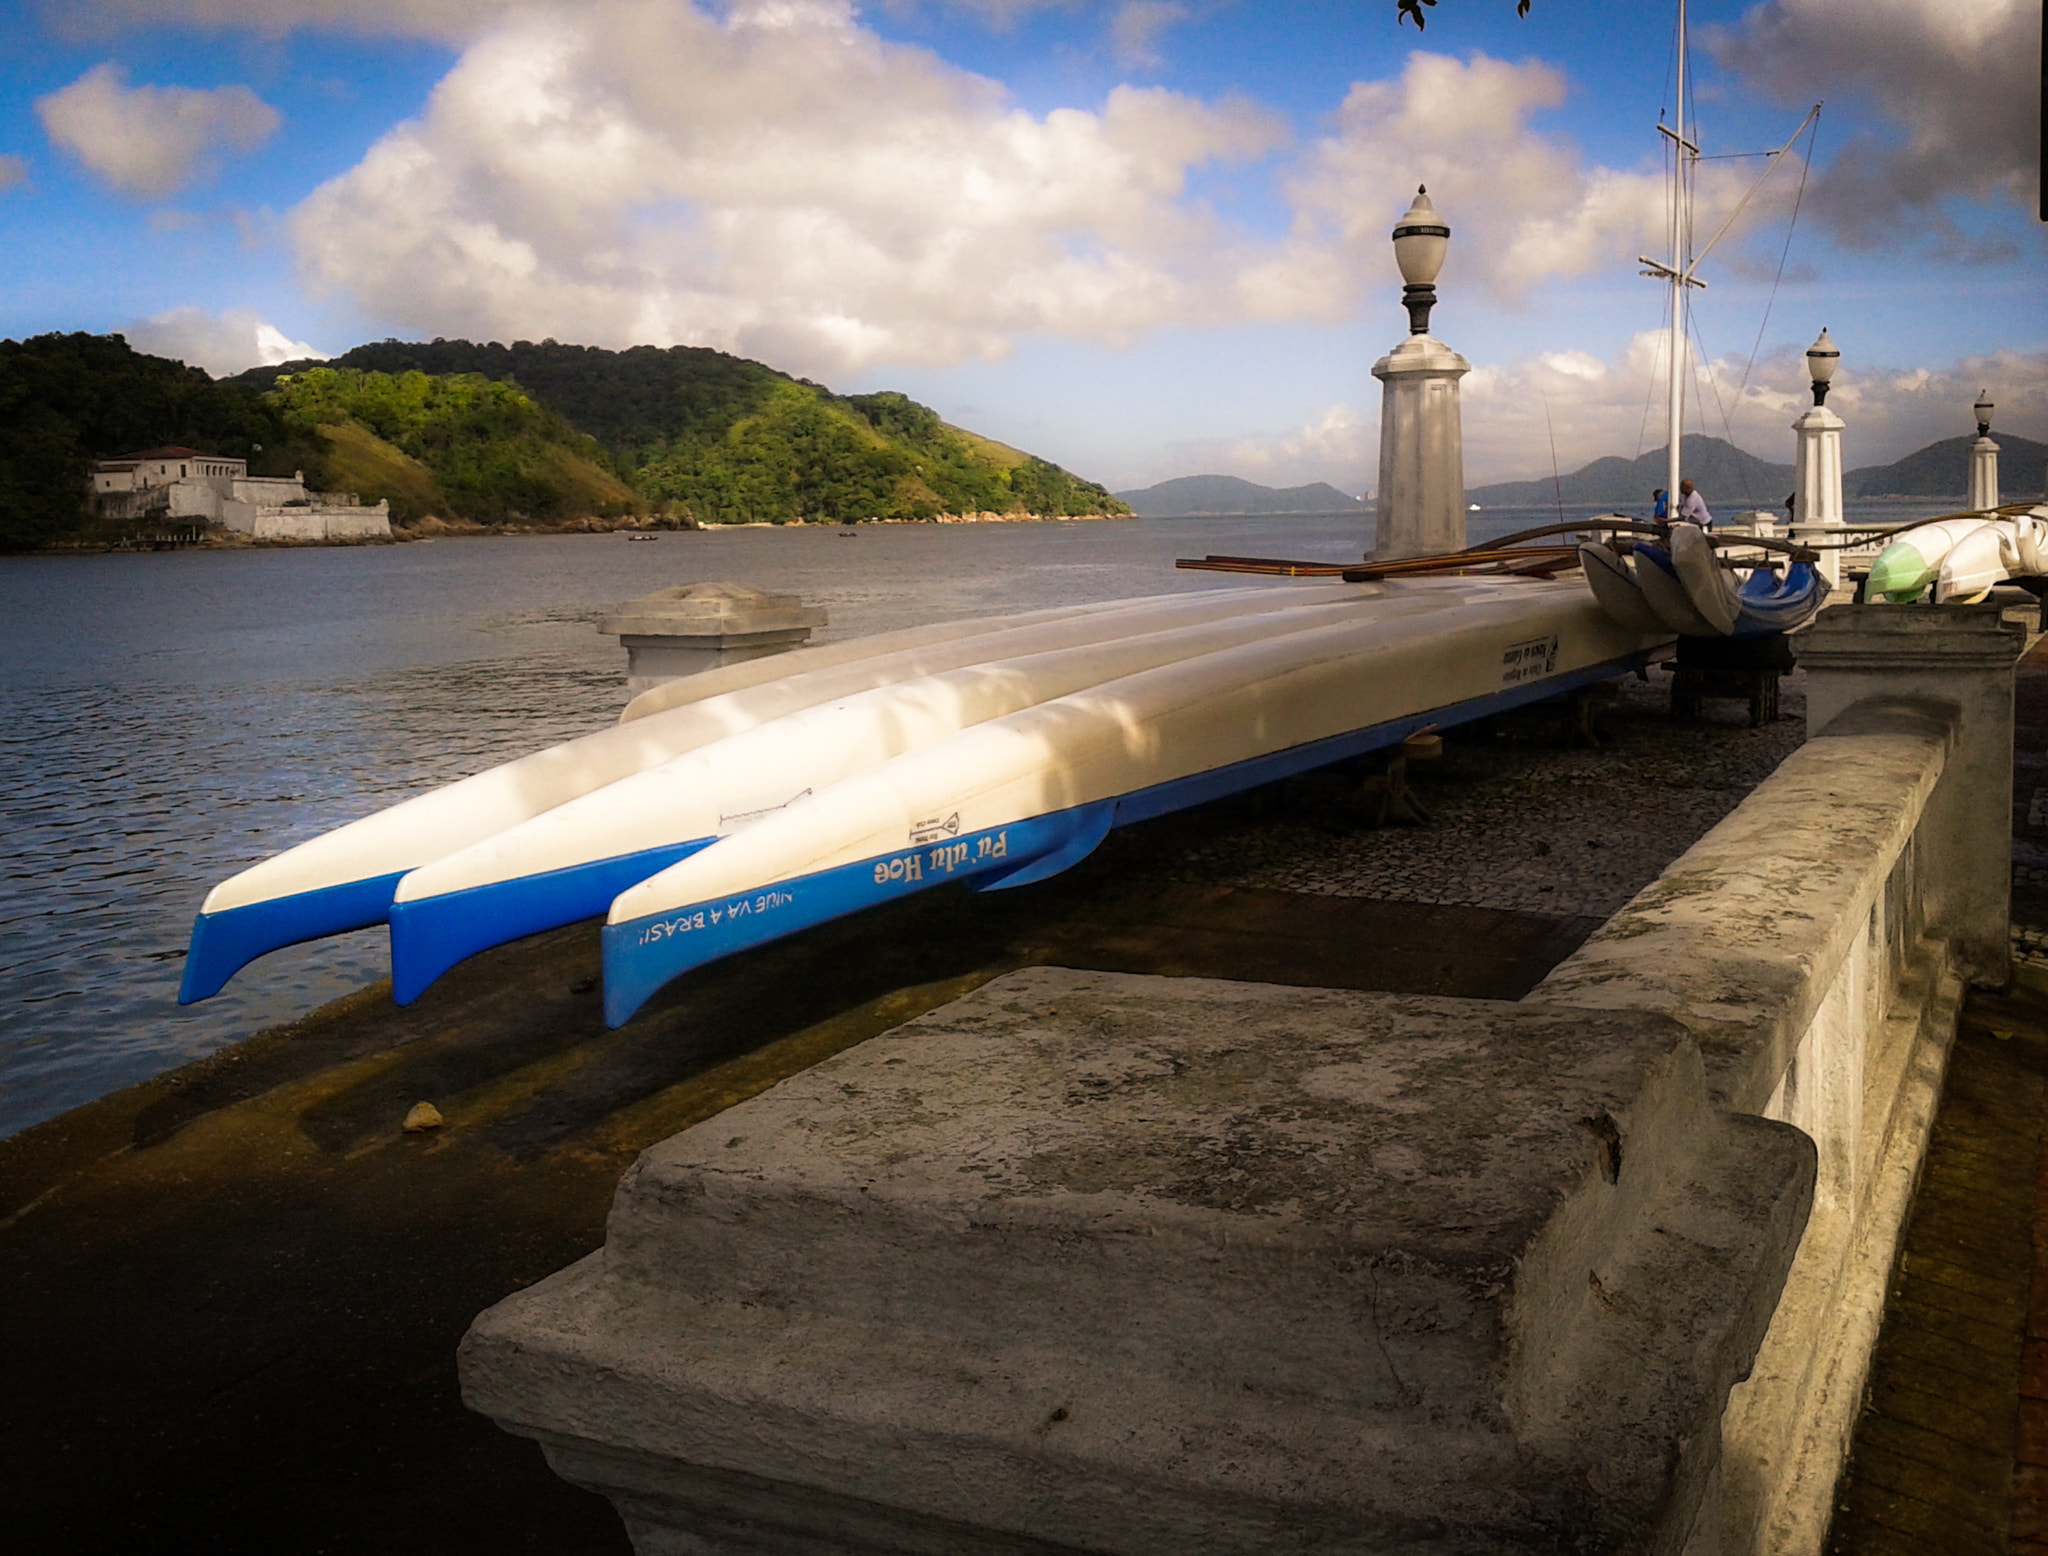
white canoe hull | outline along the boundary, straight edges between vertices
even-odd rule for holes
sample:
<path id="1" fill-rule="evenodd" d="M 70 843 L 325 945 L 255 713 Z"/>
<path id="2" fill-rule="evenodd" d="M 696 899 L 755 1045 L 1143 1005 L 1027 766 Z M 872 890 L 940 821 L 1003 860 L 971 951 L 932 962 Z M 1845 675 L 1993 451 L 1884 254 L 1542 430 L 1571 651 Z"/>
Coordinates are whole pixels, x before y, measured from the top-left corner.
<path id="1" fill-rule="evenodd" d="M 604 933 L 607 1019 L 617 1026 L 672 977 L 727 954 L 951 879 L 985 887 L 1017 885 L 1052 874 L 1084 857 L 1110 829 L 1390 744 L 1423 727 L 1459 723 L 1632 667 L 1669 642 L 1670 633 L 1631 631 L 1610 619 L 1578 583 L 1521 582 L 1490 590 L 1414 620 L 1357 621 L 1232 647 L 1104 683 L 979 725 L 844 781 L 716 842 L 618 895 Z M 1404 589 L 1446 588 L 1448 581 L 1403 584 Z"/>
<path id="2" fill-rule="evenodd" d="M 945 739 L 962 729 L 1161 665 L 1369 617 L 1377 624 L 1412 619 L 1503 588 L 1501 584 L 1449 580 L 1435 587 L 1390 591 L 1386 585 L 1346 586 L 1336 598 L 1317 604 L 1329 591 L 1259 591 L 1267 608 L 917 677 L 776 719 L 594 791 L 409 873 L 399 882 L 390 910 L 394 997 L 408 1004 L 454 963 L 496 944 L 605 912 L 617 892 L 709 844 L 881 763 Z"/>
<path id="3" fill-rule="evenodd" d="M 994 659 L 1120 639 L 1134 633 L 1270 609 L 1278 602 L 1317 603 L 1356 596 L 1357 586 L 1305 583 L 1172 594 L 901 632 L 742 664 L 654 689 L 628 707 L 636 717 L 438 789 L 321 835 L 237 874 L 210 891 L 196 919 L 179 997 L 182 1004 L 209 997 L 249 961 L 278 947 L 386 922 L 399 882 L 408 872 L 506 831 L 569 801 L 776 718 L 871 689 Z"/>

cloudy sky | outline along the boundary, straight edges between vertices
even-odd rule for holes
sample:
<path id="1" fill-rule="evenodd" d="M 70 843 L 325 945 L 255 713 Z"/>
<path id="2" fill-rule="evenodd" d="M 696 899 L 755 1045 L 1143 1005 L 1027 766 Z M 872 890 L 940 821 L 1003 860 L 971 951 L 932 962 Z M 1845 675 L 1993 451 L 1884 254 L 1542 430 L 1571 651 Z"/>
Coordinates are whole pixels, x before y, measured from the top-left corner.
<path id="1" fill-rule="evenodd" d="M 1659 114 L 1670 112 L 1674 8 L 1649 0 L 1483 0 L 1441 0 L 1421 34 L 1381 0 L 494 0 L 4 0 L 0 19 L 0 335 L 105 329 L 220 373 L 389 336 L 713 345 L 849 390 L 899 387 L 957 421 L 1120 487 L 1211 469 L 1280 485 L 1319 478 L 1361 492 L 1375 479 L 1378 389 L 1369 368 L 1406 331 L 1387 234 L 1421 181 L 1454 230 L 1434 331 L 1475 363 L 1465 388 L 1468 479 L 1474 484 L 1656 447 L 1660 292 L 1633 261 L 1664 248 Z M 1708 259 L 1696 309 L 1700 387 L 1688 425 L 1788 461 L 1806 343 L 1826 324 L 1844 353 L 1838 392 L 1851 464 L 1878 463 L 1969 427 L 1968 402 L 1990 387 L 2003 429 L 2048 440 L 2048 240 L 2038 219 L 2039 0 L 1693 0 L 1702 238 L 1742 203 L 1752 177 L 1816 101 L 1827 105 Z"/>

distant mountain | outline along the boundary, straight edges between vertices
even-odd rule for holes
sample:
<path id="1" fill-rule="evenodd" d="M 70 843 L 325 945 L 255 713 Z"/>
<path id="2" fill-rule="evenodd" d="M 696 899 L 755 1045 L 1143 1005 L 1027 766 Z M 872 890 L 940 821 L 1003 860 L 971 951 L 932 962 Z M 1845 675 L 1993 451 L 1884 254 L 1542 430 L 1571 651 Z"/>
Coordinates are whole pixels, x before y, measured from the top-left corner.
<path id="1" fill-rule="evenodd" d="M 1279 490 L 1235 477 L 1211 474 L 1171 479 L 1146 488 L 1114 494 L 1141 517 L 1174 517 L 1230 514 L 1284 514 L 1340 512 L 1362 507 L 1360 501 L 1322 482 Z"/>
<path id="2" fill-rule="evenodd" d="M 1509 482 L 1467 489 L 1467 500 L 1485 507 L 1538 505 L 1561 501 L 1567 505 L 1610 504 L 1648 511 L 1653 490 L 1667 483 L 1667 452 L 1664 446 L 1631 460 L 1607 455 L 1561 477 Z M 1719 438 L 1689 433 L 1681 442 L 1682 468 L 1716 514 L 1751 508 L 1777 509 L 1792 489 L 1794 466 L 1764 461 Z"/>
<path id="3" fill-rule="evenodd" d="M 1975 439 L 1973 433 L 1933 443 L 1890 465 L 1857 468 L 1844 474 L 1845 495 L 1861 497 L 1902 496 L 1964 498 L 1968 488 L 1968 450 Z M 2001 495 L 2008 501 L 2040 498 L 2048 487 L 2048 445 L 1994 430 L 1993 439 L 2000 447 L 1999 471 Z"/>

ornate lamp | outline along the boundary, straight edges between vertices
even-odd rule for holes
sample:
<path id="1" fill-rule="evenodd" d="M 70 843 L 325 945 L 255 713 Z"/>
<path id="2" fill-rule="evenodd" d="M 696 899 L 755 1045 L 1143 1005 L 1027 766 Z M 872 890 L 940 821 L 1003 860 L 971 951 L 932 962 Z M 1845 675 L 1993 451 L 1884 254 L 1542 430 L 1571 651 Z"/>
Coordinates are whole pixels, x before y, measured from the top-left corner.
<path id="1" fill-rule="evenodd" d="M 1392 233 L 1396 258 L 1404 283 L 1404 303 L 1410 315 L 1411 334 L 1427 334 L 1430 314 L 1436 300 L 1435 283 L 1446 255 L 1450 230 L 1427 197 L 1426 186 L 1419 186 L 1415 199 Z"/>
<path id="2" fill-rule="evenodd" d="M 1824 327 L 1820 335 L 1805 354 L 1811 380 L 1814 406 L 1823 407 L 1831 380 L 1839 364 L 1840 354 Z"/>
<path id="3" fill-rule="evenodd" d="M 1977 433 L 1980 438 L 1988 437 L 1995 407 L 1986 390 L 1982 390 L 1973 408 L 1977 419 Z"/>

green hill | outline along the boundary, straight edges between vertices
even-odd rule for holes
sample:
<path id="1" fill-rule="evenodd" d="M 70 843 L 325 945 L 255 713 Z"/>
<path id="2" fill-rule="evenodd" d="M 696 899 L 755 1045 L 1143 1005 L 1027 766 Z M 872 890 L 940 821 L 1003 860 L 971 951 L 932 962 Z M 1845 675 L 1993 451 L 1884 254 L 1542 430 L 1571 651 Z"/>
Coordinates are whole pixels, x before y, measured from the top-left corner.
<path id="1" fill-rule="evenodd" d="M 1938 441 L 1890 465 L 1863 467 L 1844 474 L 1845 494 L 1858 497 L 1904 496 L 1964 499 L 1968 489 L 1968 458 L 1975 436 L 1971 434 Z M 2001 495 L 2008 501 L 2039 498 L 2048 487 L 2048 445 L 2011 434 L 1994 432 L 1992 440 L 2000 446 L 1999 469 Z"/>
<path id="2" fill-rule="evenodd" d="M 287 431 L 290 448 L 317 488 L 355 490 L 365 501 L 390 500 L 394 518 L 406 522 L 430 512 L 486 523 L 517 520 L 547 523 L 578 515 L 619 518 L 644 504 L 614 473 L 604 449 L 512 385 L 469 374 L 433 376 L 417 371 L 388 373 L 322 366 L 275 376 L 263 400 Z"/>
<path id="3" fill-rule="evenodd" d="M 254 474 L 304 472 L 311 487 L 391 501 L 394 518 L 550 524 L 642 514 L 657 504 L 684 521 L 717 522 L 935 518 L 942 513 L 1116 514 L 1128 511 L 1103 489 L 1048 462 L 952 426 L 900 393 L 842 396 L 758 364 L 700 348 L 605 350 L 556 344 L 378 343 L 327 363 L 297 362 L 216 381 L 197 368 L 135 351 L 121 337 L 76 334 L 0 342 L 0 551 L 106 538 L 83 506 L 92 460 L 168 443 L 249 459 Z"/>
<path id="4" fill-rule="evenodd" d="M 1231 476 L 1199 475 L 1170 479 L 1147 488 L 1117 493 L 1117 497 L 1143 517 L 1171 517 L 1213 515 L 1333 513 L 1360 508 L 1360 501 L 1323 482 L 1279 490 Z"/>
<path id="5" fill-rule="evenodd" d="M 1541 505 L 1559 501 L 1569 505 L 1606 504 L 1648 512 L 1652 490 L 1667 484 L 1666 450 L 1662 447 L 1631 460 L 1605 456 L 1561 477 L 1499 483 L 1467 490 L 1467 499 L 1484 507 Z M 1689 433 L 1681 441 L 1682 470 L 1693 480 L 1712 511 L 1779 507 L 1792 488 L 1793 465 L 1767 462 L 1719 438 Z"/>
<path id="6" fill-rule="evenodd" d="M 1106 490 L 1046 462 L 950 425 L 901 393 L 838 396 L 823 387 L 705 347 L 636 347 L 621 351 L 544 341 L 504 344 L 438 340 L 425 343 L 387 341 L 357 347 L 326 366 L 384 373 L 463 374 L 516 385 L 538 404 L 600 443 L 621 479 L 650 501 L 667 503 L 702 522 L 848 521 L 862 518 L 927 519 L 944 512 L 1024 512 L 1052 516 L 1127 512 Z M 309 363 L 242 374 L 239 381 L 260 387 L 308 369 Z"/>

